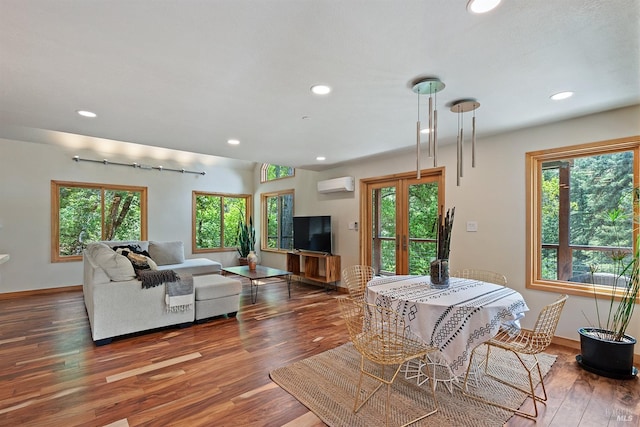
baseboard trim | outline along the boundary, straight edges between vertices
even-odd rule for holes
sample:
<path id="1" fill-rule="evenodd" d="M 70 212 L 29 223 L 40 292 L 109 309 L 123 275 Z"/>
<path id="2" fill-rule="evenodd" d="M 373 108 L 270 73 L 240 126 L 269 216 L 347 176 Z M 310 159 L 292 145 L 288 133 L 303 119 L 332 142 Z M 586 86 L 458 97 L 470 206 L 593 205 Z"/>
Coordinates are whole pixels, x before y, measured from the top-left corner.
<path id="1" fill-rule="evenodd" d="M 32 290 L 14 292 L 6 293 L 0 293 L 0 300 L 15 299 L 38 295 L 51 294 L 75 291 L 82 291 L 82 285 L 71 286 L 63 287 Z"/>

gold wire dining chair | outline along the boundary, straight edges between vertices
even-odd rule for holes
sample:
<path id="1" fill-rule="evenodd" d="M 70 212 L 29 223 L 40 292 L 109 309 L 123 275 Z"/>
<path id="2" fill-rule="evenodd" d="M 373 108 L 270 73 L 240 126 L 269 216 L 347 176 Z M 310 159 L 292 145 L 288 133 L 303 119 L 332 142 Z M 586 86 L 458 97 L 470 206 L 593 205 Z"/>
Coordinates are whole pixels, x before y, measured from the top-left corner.
<path id="1" fill-rule="evenodd" d="M 463 393 L 475 399 L 513 412 L 518 415 L 535 420 L 538 415 L 537 402 L 546 402 L 547 395 L 537 355 L 543 352 L 550 344 L 558 324 L 564 306 L 568 296 L 563 294 L 555 301 L 547 305 L 540 311 L 533 330 L 521 330 L 515 335 L 507 329 L 501 330 L 495 337 L 488 341 L 484 365 L 485 374 L 506 385 L 527 394 L 533 400 L 534 414 L 521 411 L 517 408 L 511 408 L 470 393 L 467 386 L 470 371 L 475 353 L 479 346 L 472 351 L 463 387 Z M 517 358 L 522 366 L 527 372 L 529 384 L 528 390 L 488 373 L 488 366 L 492 346 L 512 352 Z M 536 394 L 532 373 L 536 368 L 542 391 L 542 396 Z M 522 355 L 531 355 L 531 358 L 526 358 Z"/>
<path id="2" fill-rule="evenodd" d="M 349 292 L 350 297 L 364 299 L 364 294 L 367 284 L 373 277 L 375 273 L 373 267 L 365 265 L 353 265 L 343 269 L 341 277 Z"/>
<path id="3" fill-rule="evenodd" d="M 352 343 L 361 356 L 360 371 L 354 405 L 354 414 L 385 384 L 386 386 L 385 415 L 385 425 L 389 426 L 389 420 L 391 393 L 391 386 L 396 378 L 403 364 L 412 359 L 425 358 L 428 353 L 439 351 L 438 349 L 427 345 L 410 333 L 406 327 L 401 315 L 394 311 L 389 309 L 348 297 L 338 298 L 342 317 L 345 321 Z M 374 390 L 362 395 L 363 376 L 367 376 L 381 383 Z M 427 413 L 422 415 L 403 425 L 403 427 L 425 418 L 437 412 L 438 405 L 434 387 L 430 387 L 434 401 L 434 408 Z M 370 362 L 381 367 L 381 374 L 374 372 L 366 361 Z M 391 376 L 385 374 L 385 367 L 396 366 Z"/>
<path id="4" fill-rule="evenodd" d="M 499 273 L 493 271 L 477 269 L 465 269 L 454 272 L 451 277 L 456 277 L 479 280 L 485 282 L 487 282 L 505 286 L 507 285 L 507 278 L 503 275 Z"/>

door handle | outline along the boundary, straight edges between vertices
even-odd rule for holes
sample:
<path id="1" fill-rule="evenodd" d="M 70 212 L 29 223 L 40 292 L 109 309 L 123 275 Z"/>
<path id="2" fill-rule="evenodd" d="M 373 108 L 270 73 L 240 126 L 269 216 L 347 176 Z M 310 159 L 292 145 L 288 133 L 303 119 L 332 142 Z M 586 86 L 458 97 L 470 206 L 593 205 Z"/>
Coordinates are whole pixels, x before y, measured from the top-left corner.
<path id="1" fill-rule="evenodd" d="M 407 237 L 405 234 L 403 237 L 403 250 L 406 251 L 407 249 Z"/>

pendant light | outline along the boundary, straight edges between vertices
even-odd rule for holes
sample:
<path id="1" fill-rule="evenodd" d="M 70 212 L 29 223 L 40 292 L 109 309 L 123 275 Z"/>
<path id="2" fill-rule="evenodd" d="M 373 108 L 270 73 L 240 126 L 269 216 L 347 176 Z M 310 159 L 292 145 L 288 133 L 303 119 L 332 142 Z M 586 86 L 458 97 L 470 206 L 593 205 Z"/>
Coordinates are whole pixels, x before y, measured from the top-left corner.
<path id="1" fill-rule="evenodd" d="M 438 78 L 430 77 L 417 80 L 413 84 L 412 91 L 417 94 L 418 102 L 418 115 L 416 127 L 416 159 L 417 177 L 419 180 L 421 176 L 420 155 L 421 136 L 420 107 L 420 95 L 428 95 L 428 156 L 433 158 L 433 166 L 437 167 L 437 99 L 436 94 L 445 88 L 445 84 Z"/>
<path id="2" fill-rule="evenodd" d="M 463 99 L 453 102 L 450 110 L 458 115 L 457 148 L 457 185 L 460 186 L 460 180 L 463 175 L 463 158 L 464 136 L 464 113 L 471 111 L 473 112 L 472 121 L 471 141 L 472 153 L 472 167 L 475 168 L 476 140 L 476 122 L 475 111 L 481 104 L 474 99 Z"/>

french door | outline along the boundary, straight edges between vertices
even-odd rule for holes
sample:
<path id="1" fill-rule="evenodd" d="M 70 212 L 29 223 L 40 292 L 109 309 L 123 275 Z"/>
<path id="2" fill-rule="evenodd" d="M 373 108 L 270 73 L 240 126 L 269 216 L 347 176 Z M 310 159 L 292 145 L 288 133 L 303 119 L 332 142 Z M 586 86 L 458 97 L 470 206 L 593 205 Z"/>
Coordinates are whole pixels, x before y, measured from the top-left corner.
<path id="1" fill-rule="evenodd" d="M 412 274 L 425 275 L 429 274 L 429 263 L 436 255 L 438 214 L 444 205 L 443 168 L 436 168 L 423 172 L 421 179 L 416 179 L 415 173 L 368 179 L 362 180 L 363 188 L 362 213 L 361 218 L 365 219 L 362 229 L 362 257 L 365 263 L 374 267 L 376 274 L 386 275 L 401 274 Z"/>

